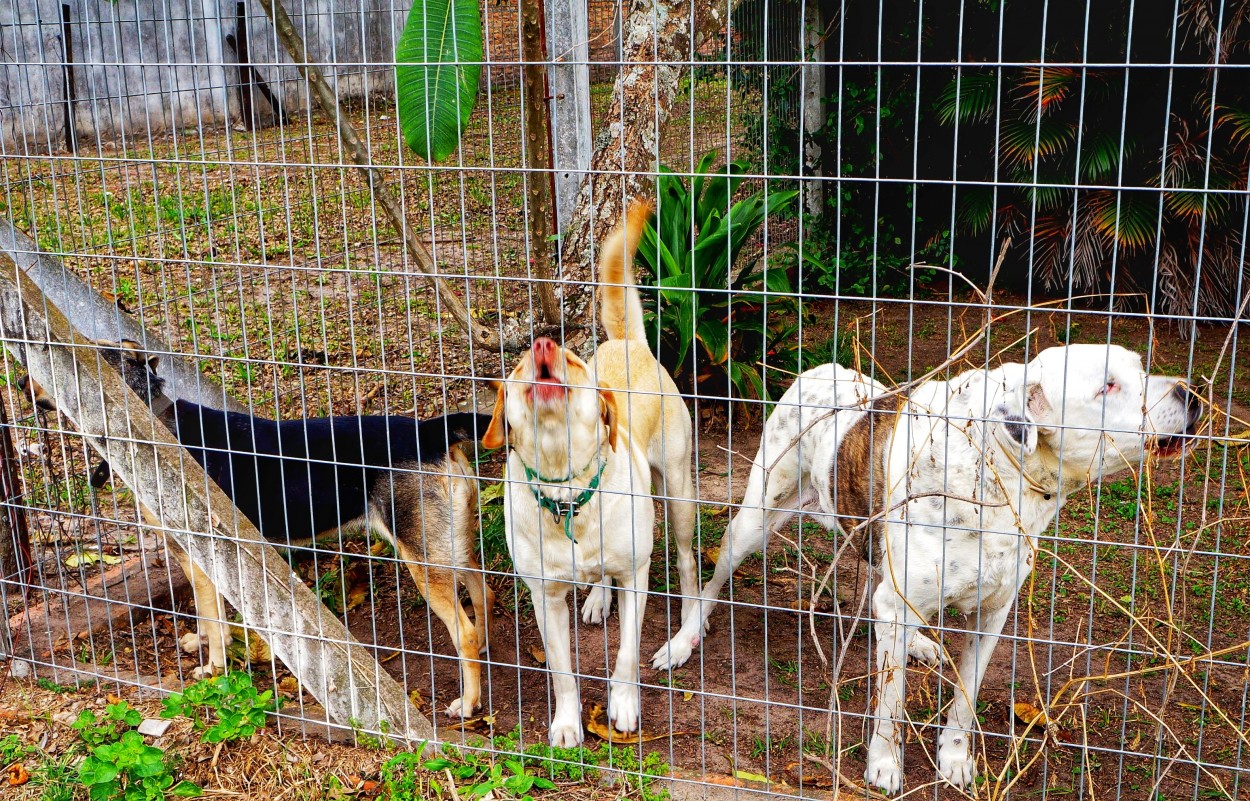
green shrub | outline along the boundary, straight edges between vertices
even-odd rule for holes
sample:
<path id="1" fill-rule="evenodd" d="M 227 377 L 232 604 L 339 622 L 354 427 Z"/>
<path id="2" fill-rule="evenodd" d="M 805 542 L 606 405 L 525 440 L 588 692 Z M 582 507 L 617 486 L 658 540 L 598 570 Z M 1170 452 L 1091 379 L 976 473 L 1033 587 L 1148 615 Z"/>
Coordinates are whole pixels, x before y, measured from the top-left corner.
<path id="1" fill-rule="evenodd" d="M 739 265 L 740 258 L 768 218 L 778 218 L 789 211 L 798 192 L 761 190 L 733 202 L 748 165 L 740 161 L 718 166 L 714 150 L 700 160 L 689 186 L 665 167 L 657 181 L 658 207 L 656 221 L 645 228 L 636 260 L 650 275 L 657 293 L 643 293 L 647 325 L 656 355 L 685 389 L 700 383 L 700 394 L 714 394 L 731 384 L 739 397 L 769 399 L 768 387 L 756 363 L 763 360 L 789 369 L 797 360 L 797 332 L 802 311 L 781 258 L 771 266 L 759 257 Z M 788 247 L 772 251 L 778 256 L 794 254 Z"/>

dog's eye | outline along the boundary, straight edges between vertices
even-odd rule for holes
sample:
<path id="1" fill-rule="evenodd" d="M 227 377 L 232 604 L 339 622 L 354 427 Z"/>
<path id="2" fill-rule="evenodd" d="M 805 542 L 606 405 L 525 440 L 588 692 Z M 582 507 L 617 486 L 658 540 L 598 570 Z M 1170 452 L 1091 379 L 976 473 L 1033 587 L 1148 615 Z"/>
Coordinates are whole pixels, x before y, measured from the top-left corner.
<path id="1" fill-rule="evenodd" d="M 1102 389 L 1098 393 L 1099 396 L 1103 396 L 1111 393 L 1119 389 L 1119 385 L 1113 380 L 1108 380 Z"/>

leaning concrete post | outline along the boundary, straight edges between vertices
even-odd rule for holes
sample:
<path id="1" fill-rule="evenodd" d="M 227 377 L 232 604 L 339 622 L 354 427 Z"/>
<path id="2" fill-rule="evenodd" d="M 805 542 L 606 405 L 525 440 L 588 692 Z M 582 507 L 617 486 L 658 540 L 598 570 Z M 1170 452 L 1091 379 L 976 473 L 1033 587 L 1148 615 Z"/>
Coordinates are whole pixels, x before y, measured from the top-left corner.
<path id="1" fill-rule="evenodd" d="M 325 608 L 215 484 L 111 368 L 103 368 L 90 341 L 75 333 L 64 316 L 6 254 L 0 251 L 0 333 L 6 346 L 39 384 L 52 393 L 58 407 L 133 491 L 137 499 L 160 519 L 165 535 L 181 546 L 260 635 L 338 724 L 385 732 L 411 740 L 432 739 L 433 726 L 414 708 L 400 686 Z"/>

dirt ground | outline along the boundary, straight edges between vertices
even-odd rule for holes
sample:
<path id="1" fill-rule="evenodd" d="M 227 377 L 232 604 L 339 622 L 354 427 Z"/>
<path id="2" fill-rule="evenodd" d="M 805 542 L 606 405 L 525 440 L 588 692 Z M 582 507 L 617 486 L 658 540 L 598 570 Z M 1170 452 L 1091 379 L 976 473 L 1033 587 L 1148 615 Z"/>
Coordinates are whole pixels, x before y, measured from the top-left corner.
<path id="1" fill-rule="evenodd" d="M 310 122 L 307 130 L 183 138 L 159 153 L 118 147 L 76 158 L 0 162 L 0 212 L 18 219 L 37 239 L 259 411 L 274 416 L 412 410 L 425 415 L 467 404 L 516 357 L 461 348 L 461 335 L 435 308 L 398 244 L 371 212 L 369 191 L 339 168 L 330 126 Z M 1243 440 L 1205 444 L 1184 461 L 1118 477 L 1070 501 L 1049 538 L 992 662 L 981 697 L 983 797 L 1014 782 L 1014 797 L 1220 798 L 1246 764 L 1246 655 L 1250 648 L 1250 456 Z M 851 783 L 862 774 L 865 716 L 871 685 L 868 626 L 855 615 L 865 576 L 861 564 L 844 557 L 812 615 L 797 611 L 831 563 L 838 542 L 809 523 L 782 532 L 764 556 L 745 561 L 696 658 L 671 674 L 643 668 L 644 729 L 663 736 L 644 745 L 685 776 L 764 776 L 781 787 L 829 788 L 834 764 Z M 525 313 L 533 302 L 525 265 L 521 152 L 505 134 L 519 127 L 515 99 L 499 95 L 486 128 L 467 133 L 462 171 L 404 169 L 399 180 L 447 273 L 467 288 L 487 325 Z M 990 343 L 978 346 L 959 368 L 1014 359 L 1063 342 L 1116 342 L 1145 355 L 1153 372 L 1187 377 L 1214 401 L 1211 432 L 1226 437 L 1250 430 L 1250 348 L 1226 349 L 1227 325 L 1185 329 L 1125 310 L 1110 316 L 1084 300 L 1021 311 L 1024 298 L 1000 294 Z M 64 567 L 74 551 L 124 556 L 151 540 L 136 532 L 133 500 L 124 488 L 90 493 L 82 443 L 9 398 L 41 576 L 74 589 L 100 566 Z M 349 540 L 347 561 L 325 553 L 297 569 L 432 715 L 460 692 L 448 636 L 391 559 L 371 557 L 367 543 Z M 855 339 L 858 366 L 891 385 L 938 367 L 979 325 L 981 311 L 970 291 L 937 282 L 915 300 L 813 299 L 801 346 L 815 351 L 837 336 Z M 520 729 L 523 744 L 544 740 L 550 706 L 547 675 L 532 653 L 539 641 L 527 595 L 508 572 L 495 508 L 484 513 L 483 547 L 499 601 L 486 674 L 494 734 Z M 758 441 L 762 408 L 707 403 L 695 410 L 703 574 L 743 487 Z M 179 679 L 197 663 L 175 647 L 190 610 L 186 597 L 172 610 L 137 599 L 136 625 L 66 642 L 52 661 Z M 907 787 L 944 800 L 959 794 L 932 786 L 936 712 L 951 698 L 949 675 L 915 670 L 909 675 Z M 601 703 L 617 637 L 615 615 L 604 630 L 575 619 L 583 704 Z M 672 550 L 657 547 L 642 647 L 644 660 L 677 628 L 679 604 L 664 595 L 676 582 Z M 724 132 L 731 124 L 691 116 L 666 130 L 666 161 L 689 161 L 690 124 Z M 401 164 L 388 108 L 366 119 L 379 163 Z M 1017 704 L 1046 708 L 1054 726 L 1027 729 Z M 257 657 L 257 683 L 281 681 L 285 669 Z M 957 649 L 962 619 L 941 621 L 947 645 Z M 440 737 L 461 738 L 440 719 Z M 311 697 L 293 692 L 294 710 Z M 482 473 L 498 476 L 498 457 Z"/>
<path id="2" fill-rule="evenodd" d="M 1246 748 L 1239 722 L 1245 717 L 1246 643 L 1250 622 L 1250 541 L 1247 448 L 1202 447 L 1182 463 L 1158 464 L 1143 473 L 1140 494 L 1134 475 L 1121 476 L 1069 501 L 989 668 L 980 701 L 983 771 L 1033 798 L 1120 787 L 1124 799 L 1229 793 Z M 643 668 L 644 731 L 664 735 L 644 745 L 685 776 L 755 776 L 809 790 L 831 786 L 831 761 L 853 782 L 862 774 L 865 715 L 871 684 L 868 626 L 856 614 L 865 576 L 861 564 L 844 556 L 812 615 L 797 611 L 829 566 L 838 542 L 811 523 L 792 527 L 772 542 L 767 556 L 748 559 L 731 582 L 733 601 L 714 612 L 711 632 L 689 664 L 670 673 Z M 299 567 L 312 583 L 347 579 L 323 594 L 363 642 L 376 644 L 384 664 L 440 726 L 440 738 L 463 738 L 437 712 L 459 693 L 457 668 L 446 632 L 392 561 L 368 560 L 366 543 L 353 540 L 345 548 L 361 557 L 341 563 L 331 555 Z M 1233 353 L 1219 354 L 1227 329 L 1200 329 L 1193 346 L 1142 317 L 1037 312 L 1009 317 L 994 331 L 995 350 L 1034 328 L 1033 348 L 1059 343 L 1079 325 L 1085 341 L 1112 339 L 1142 352 L 1149 344 L 1155 372 L 1213 379 L 1214 398 L 1231 404 L 1232 422 L 1216 414 L 1217 431 L 1244 432 L 1250 419 L 1246 353 L 1238 353 L 1234 379 L 1227 372 Z M 551 705 L 548 677 L 533 653 L 540 643 L 526 591 L 516 582 L 487 531 L 487 562 L 499 601 L 486 671 L 485 697 L 495 733 L 519 730 L 522 743 L 542 742 Z M 891 381 L 935 367 L 962 337 L 945 304 L 893 304 L 846 301 L 821 308 L 817 324 L 858 327 L 864 354 L 874 353 L 879 376 Z M 710 575 L 714 548 L 741 493 L 761 428 L 758 414 L 736 408 L 731 421 L 722 405 L 700 413 L 697 477 L 704 576 Z M 913 669 L 909 674 L 908 710 L 913 722 L 906 752 L 908 789 L 934 782 L 935 713 L 951 698 L 950 672 Z M 109 659 L 155 676 L 191 669 L 194 659 L 175 656 L 176 618 L 157 609 L 141 627 L 112 633 Z M 576 616 L 576 662 L 585 706 L 603 702 L 617 638 L 615 615 L 606 628 L 584 625 Z M 677 584 L 672 549 L 657 548 L 642 648 L 645 661 L 678 626 L 680 604 L 663 593 Z M 1047 709 L 1055 724 L 1045 738 L 1014 711 L 1019 703 Z M 948 646 L 957 653 L 964 621 L 952 615 L 940 623 Z M 257 667 L 259 684 L 282 678 L 263 663 Z M 939 798 L 960 797 L 950 788 L 925 790 Z M 56 660 L 76 658 L 73 643 Z M 290 700 L 306 704 L 312 697 L 295 692 Z"/>

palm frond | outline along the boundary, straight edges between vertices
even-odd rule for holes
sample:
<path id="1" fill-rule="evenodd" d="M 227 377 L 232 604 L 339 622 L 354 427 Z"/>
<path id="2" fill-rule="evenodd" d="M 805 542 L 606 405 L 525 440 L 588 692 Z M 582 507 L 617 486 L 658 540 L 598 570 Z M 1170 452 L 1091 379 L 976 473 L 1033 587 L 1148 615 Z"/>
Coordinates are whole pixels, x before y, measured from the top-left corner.
<path id="1" fill-rule="evenodd" d="M 940 122 L 944 125 L 954 124 L 956 120 L 965 123 L 987 121 L 992 118 L 997 96 L 998 77 L 995 71 L 987 71 L 959 70 L 939 95 L 934 107 Z"/>
<path id="2" fill-rule="evenodd" d="M 1132 150 L 1132 141 L 1126 137 L 1121 148 L 1119 137 L 1103 132 L 1096 131 L 1086 133 L 1082 140 L 1080 158 L 1084 180 L 1096 182 L 1114 178 L 1122 161 L 1130 155 Z"/>
<path id="3" fill-rule="evenodd" d="M 1088 223 L 1108 242 L 1114 242 L 1122 249 L 1130 252 L 1139 251 L 1154 243 L 1158 216 L 1157 200 L 1152 192 L 1095 190 L 1084 194 Z"/>
<path id="4" fill-rule="evenodd" d="M 1025 113 L 1032 119 L 1053 112 L 1072 92 L 1080 84 L 1081 74 L 1079 70 L 1069 67 L 1039 66 L 1026 67 L 1013 93 L 1022 106 Z"/>
<path id="5" fill-rule="evenodd" d="M 1062 152 L 1074 141 L 1075 126 L 1070 123 L 1052 118 L 1043 118 L 1035 122 L 1019 119 L 1007 120 L 1003 122 L 1000 137 L 1001 156 L 1009 163 L 1031 166 L 1036 158 L 1046 159 Z"/>
<path id="6" fill-rule="evenodd" d="M 1250 111 L 1230 105 L 1222 105 L 1218 107 L 1217 124 L 1227 129 L 1229 138 L 1235 147 L 1250 147 Z"/>

